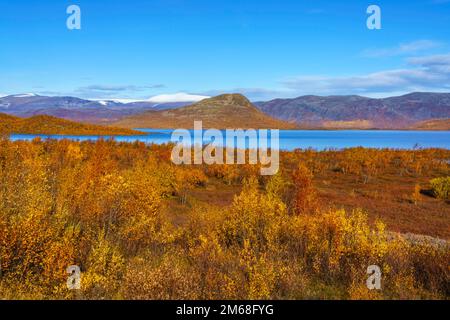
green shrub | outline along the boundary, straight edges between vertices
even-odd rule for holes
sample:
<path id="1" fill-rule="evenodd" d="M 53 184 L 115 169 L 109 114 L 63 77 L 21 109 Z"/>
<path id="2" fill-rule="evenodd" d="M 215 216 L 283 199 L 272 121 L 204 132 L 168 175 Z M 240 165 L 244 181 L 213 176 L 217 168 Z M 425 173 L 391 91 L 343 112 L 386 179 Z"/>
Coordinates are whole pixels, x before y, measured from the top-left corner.
<path id="1" fill-rule="evenodd" d="M 441 199 L 448 200 L 450 199 L 450 177 L 443 177 L 441 178 L 437 178 L 430 181 L 433 192 L 436 197 Z"/>

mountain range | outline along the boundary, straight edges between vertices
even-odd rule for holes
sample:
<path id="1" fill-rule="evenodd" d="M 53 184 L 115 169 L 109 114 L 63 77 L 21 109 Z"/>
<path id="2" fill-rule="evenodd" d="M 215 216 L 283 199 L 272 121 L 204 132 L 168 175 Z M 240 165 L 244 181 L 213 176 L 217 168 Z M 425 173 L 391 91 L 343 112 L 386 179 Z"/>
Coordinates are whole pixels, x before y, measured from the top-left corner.
<path id="1" fill-rule="evenodd" d="M 118 120 L 126 116 L 139 113 L 148 110 L 162 110 L 181 107 L 192 103 L 192 101 L 180 102 L 157 103 L 149 101 L 121 102 L 113 100 L 87 100 L 69 96 L 56 97 L 42 96 L 34 94 L 19 94 L 2 97 L 0 99 L 0 112 L 3 113 L 20 117 L 31 117 L 37 115 L 47 115 L 70 120 L 92 123 L 104 123 Z"/>
<path id="2" fill-rule="evenodd" d="M 219 129 L 234 128 L 269 128 L 294 129 L 297 125 L 276 119 L 264 113 L 253 105 L 247 98 L 240 94 L 225 94 L 219 96 L 203 100 L 194 104 L 176 109 L 157 111 L 147 111 L 143 113 L 127 117 L 117 122 L 112 123 L 116 126 L 128 128 L 193 128 L 194 121 L 202 121 L 203 128 L 215 128 Z"/>
<path id="3" fill-rule="evenodd" d="M 259 102 L 255 103 L 262 111 L 276 118 L 298 124 L 300 127 L 311 128 L 317 127 L 322 128 L 361 128 L 368 129 L 372 128 L 389 129 L 409 128 L 419 122 L 434 119 L 445 119 L 450 118 L 450 93 L 413 93 L 402 96 L 378 99 L 359 96 L 304 96 L 292 99 L 277 99 L 265 102 Z"/>
<path id="4" fill-rule="evenodd" d="M 450 93 L 423 93 L 417 92 L 401 96 L 378 99 L 352 95 L 348 96 L 303 96 L 291 99 L 279 99 L 252 103 L 240 95 L 224 95 L 218 100 L 206 99 L 196 103 L 192 101 L 179 101 L 159 103 L 148 100 L 131 102 L 112 100 L 89 100 L 72 97 L 53 97 L 30 94 L 13 95 L 0 98 L 0 113 L 23 117 L 29 117 L 37 115 L 48 115 L 75 121 L 99 124 L 119 124 L 129 127 L 134 124 L 144 127 L 172 127 L 176 124 L 180 127 L 192 127 L 193 119 L 199 120 L 204 118 L 207 124 L 214 125 L 221 128 L 225 126 L 272 124 L 281 128 L 296 127 L 308 129 L 324 128 L 329 129 L 415 129 L 422 128 L 430 130 L 437 129 L 449 129 L 446 119 L 450 119 Z"/>

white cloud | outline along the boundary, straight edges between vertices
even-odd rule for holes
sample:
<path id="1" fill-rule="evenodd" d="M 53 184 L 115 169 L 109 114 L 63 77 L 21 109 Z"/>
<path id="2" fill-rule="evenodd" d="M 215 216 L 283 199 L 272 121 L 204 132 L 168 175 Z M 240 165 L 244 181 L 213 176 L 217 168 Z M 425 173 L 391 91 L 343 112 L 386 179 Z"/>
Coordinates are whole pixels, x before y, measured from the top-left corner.
<path id="1" fill-rule="evenodd" d="M 90 97 L 94 97 L 105 100 L 111 99 L 116 96 L 132 96 L 138 93 L 145 93 L 145 91 L 165 88 L 165 85 L 161 84 L 141 85 L 101 85 L 95 84 L 93 85 L 85 86 L 77 88 L 72 94 L 85 98 Z"/>
<path id="2" fill-rule="evenodd" d="M 137 102 L 147 101 L 144 99 L 137 99 L 119 98 L 111 98 L 105 99 L 91 98 L 93 99 L 88 99 L 86 100 L 96 101 L 101 104 L 105 106 L 107 106 L 109 102 L 113 102 L 125 104 Z"/>
<path id="3" fill-rule="evenodd" d="M 433 66 L 449 66 L 450 64 L 450 53 L 448 54 L 436 55 L 420 57 L 409 58 L 407 61 L 411 64 L 414 65 L 422 65 L 430 67 Z"/>
<path id="4" fill-rule="evenodd" d="M 155 89 L 164 88 L 165 86 L 161 84 L 158 84 L 154 85 L 139 86 L 133 85 L 118 85 L 120 86 L 114 85 L 92 85 L 84 87 L 78 88 L 78 90 L 83 91 L 91 91 L 112 92 L 134 91 L 142 91 L 148 89 Z"/>
<path id="5" fill-rule="evenodd" d="M 418 40 L 412 42 L 406 43 L 402 43 L 395 47 L 376 49 L 378 48 L 369 49 L 362 52 L 363 56 L 370 57 L 387 57 L 403 55 L 410 54 L 439 47 L 441 43 L 435 41 L 429 40 Z"/>
<path id="6" fill-rule="evenodd" d="M 400 92 L 423 91 L 450 91 L 450 54 L 445 55 L 429 56 L 417 58 L 411 58 L 407 60 L 409 65 L 408 68 L 388 70 L 367 74 L 336 77 L 329 76 L 305 75 L 291 78 L 283 81 L 282 84 L 287 88 L 298 94 L 359 94 L 377 96 L 390 94 Z"/>
<path id="7" fill-rule="evenodd" d="M 209 96 L 199 95 L 194 95 L 186 93 L 180 92 L 182 93 L 169 94 L 165 94 L 159 95 L 152 97 L 146 101 L 157 103 L 178 102 L 197 102 L 203 100 L 207 98 L 211 98 Z"/>
<path id="8" fill-rule="evenodd" d="M 417 91 L 450 92 L 450 53 L 446 54 L 434 55 L 410 58 L 406 58 L 406 67 L 403 68 L 383 70 L 376 72 L 364 74 L 352 74 L 345 76 L 313 75 L 301 75 L 284 79 L 278 82 L 278 88 L 237 88 L 230 90 L 212 90 L 204 93 L 212 96 L 224 93 L 241 93 L 248 97 L 251 101 L 257 101 L 268 100 L 276 98 L 291 98 L 303 95 L 348 95 L 353 94 L 374 97 L 385 97 Z"/>

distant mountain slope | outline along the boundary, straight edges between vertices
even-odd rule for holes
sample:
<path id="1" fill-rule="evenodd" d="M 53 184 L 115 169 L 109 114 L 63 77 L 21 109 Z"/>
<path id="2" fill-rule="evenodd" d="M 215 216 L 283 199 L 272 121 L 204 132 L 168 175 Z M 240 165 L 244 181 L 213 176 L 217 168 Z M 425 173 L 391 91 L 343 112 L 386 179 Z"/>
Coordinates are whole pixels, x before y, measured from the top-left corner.
<path id="1" fill-rule="evenodd" d="M 0 113 L 0 134 L 10 134 L 14 133 L 19 134 L 50 134 L 87 135 L 129 135 L 140 134 L 140 132 L 128 129 L 84 124 L 79 123 L 44 115 L 40 116 L 36 116 L 29 118 L 20 118 Z"/>
<path id="2" fill-rule="evenodd" d="M 184 106 L 192 102 L 177 102 L 157 103 L 146 101 L 141 101 L 125 103 L 109 100 L 100 101 L 80 99 L 73 97 L 54 97 L 42 96 L 31 94 L 20 94 L 18 95 L 13 95 L 0 98 L 0 112 L 21 117 L 29 117 L 37 115 L 48 115 L 75 121 L 98 123 L 116 121 L 124 117 L 142 112 L 148 110 L 162 110 Z"/>
<path id="3" fill-rule="evenodd" d="M 446 130 L 450 130 L 450 119 L 439 119 L 435 120 L 429 120 L 421 122 L 418 123 L 411 127 L 411 129 L 418 130 L 442 130 L 442 131 Z"/>
<path id="4" fill-rule="evenodd" d="M 406 129 L 410 129 L 422 121 L 443 119 L 450 118 L 450 93 L 413 93 L 402 96 L 380 99 L 376 99 L 359 96 L 304 96 L 292 99 L 277 99 L 265 102 L 257 102 L 253 104 L 267 116 L 259 115 L 253 111 L 251 123 L 257 123 L 261 121 L 266 124 L 271 122 L 275 127 L 287 127 L 285 122 L 294 123 L 301 128 L 328 129 Z M 0 98 L 0 112 L 19 117 L 31 117 L 37 115 L 47 115 L 80 122 L 99 124 L 105 124 L 114 123 L 126 118 L 122 123 L 130 124 L 131 120 L 136 121 L 144 112 L 146 120 L 142 123 L 148 126 L 153 123 L 158 127 L 163 127 L 176 125 L 172 120 L 177 117 L 186 126 L 188 121 L 192 120 L 192 114 L 200 110 L 189 109 L 182 111 L 185 115 L 170 111 L 189 106 L 194 102 L 170 102 L 146 101 L 106 100 L 100 101 L 81 99 L 73 97 L 51 97 L 32 94 L 20 94 Z M 203 117 L 213 125 L 219 124 L 230 125 L 241 124 L 247 126 L 244 119 L 236 114 L 243 111 L 232 107 L 227 111 L 224 104 L 222 110 L 205 110 L 200 112 L 199 116 Z M 152 122 L 150 114 L 163 110 L 170 110 L 165 113 L 155 113 L 161 123 Z M 274 119 L 282 120 L 285 124 L 273 123 Z"/>
<path id="5" fill-rule="evenodd" d="M 131 128 L 192 128 L 195 121 L 203 120 L 203 128 L 215 128 L 219 129 L 230 128 L 282 128 L 280 129 L 294 128 L 295 125 L 272 118 L 259 110 L 246 98 L 239 94 L 227 94 L 204 100 L 192 105 L 172 110 L 158 111 L 148 111 L 144 113 L 128 117 L 114 123 L 116 126 Z"/>
<path id="6" fill-rule="evenodd" d="M 446 118 L 450 118 L 450 93 L 412 93 L 403 96 L 380 99 L 376 99 L 357 96 L 304 96 L 292 99 L 278 99 L 266 102 L 255 103 L 263 112 L 282 120 L 293 121 L 302 126 L 321 127 L 327 127 L 327 123 L 335 124 L 339 126 L 339 122 L 350 124 L 354 122 L 357 128 L 361 123 L 371 128 L 403 128 L 424 120 Z"/>

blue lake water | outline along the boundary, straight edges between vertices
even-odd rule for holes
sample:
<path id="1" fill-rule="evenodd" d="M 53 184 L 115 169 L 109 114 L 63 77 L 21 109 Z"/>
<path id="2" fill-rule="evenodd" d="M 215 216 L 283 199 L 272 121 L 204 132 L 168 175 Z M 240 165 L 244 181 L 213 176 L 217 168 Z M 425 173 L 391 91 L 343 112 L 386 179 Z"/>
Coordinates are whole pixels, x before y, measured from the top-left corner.
<path id="1" fill-rule="evenodd" d="M 379 130 L 343 130 L 339 131 L 317 130 L 280 130 L 280 149 L 285 150 L 293 150 L 299 148 L 311 148 L 319 150 L 334 148 L 340 149 L 360 146 L 371 148 L 382 148 L 411 149 L 415 147 L 426 148 L 432 147 L 450 149 L 450 131 L 401 131 Z M 171 142 L 171 135 L 174 130 L 170 129 L 137 129 L 147 133 L 146 135 L 126 136 L 115 136 L 114 139 L 121 142 L 128 142 L 141 141 L 147 143 L 161 144 Z M 11 140 L 30 140 L 36 137 L 58 139 L 70 139 L 79 141 L 94 140 L 109 137 L 93 136 L 55 135 L 29 135 L 15 134 L 11 136 Z M 194 131 L 190 130 L 192 137 Z"/>

